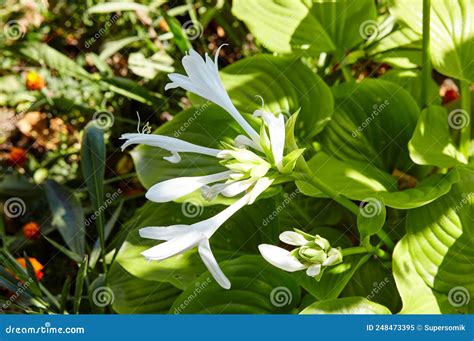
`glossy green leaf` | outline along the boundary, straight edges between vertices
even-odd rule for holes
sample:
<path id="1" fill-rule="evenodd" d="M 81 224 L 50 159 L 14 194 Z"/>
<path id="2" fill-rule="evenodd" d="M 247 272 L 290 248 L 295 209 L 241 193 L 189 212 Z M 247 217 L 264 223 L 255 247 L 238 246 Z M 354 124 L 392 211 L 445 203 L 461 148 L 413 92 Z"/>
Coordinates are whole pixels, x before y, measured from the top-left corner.
<path id="1" fill-rule="evenodd" d="M 249 0 L 237 0 L 233 2 L 232 10 L 233 14 L 239 19 L 245 22 L 251 32 L 268 50 L 280 53 L 303 53 L 312 55 L 316 55 L 322 52 L 335 50 L 335 46 L 331 39 L 317 19 L 311 11 L 310 7 L 301 1 L 282 1 L 266 0 L 257 2 Z"/>
<path id="2" fill-rule="evenodd" d="M 189 224 L 209 218 L 222 210 L 223 206 L 215 206 L 201 207 L 197 201 L 193 207 L 191 201 L 182 205 L 171 203 L 159 204 L 147 202 L 128 223 L 127 227 L 130 231 L 115 260 L 129 273 L 144 280 L 169 282 L 182 290 L 206 270 L 198 254 L 196 248 L 184 253 L 159 262 L 147 262 L 140 253 L 149 248 L 159 243 L 159 241 L 141 238 L 138 233 L 139 228 L 150 226 L 166 226 L 176 224 Z M 251 206 L 243 208 L 225 223 L 210 240 L 211 247 L 218 261 L 223 261 L 237 257 L 243 254 L 259 254 L 258 245 L 262 243 L 273 243 L 277 241 L 278 231 L 277 219 L 270 219 L 275 207 L 272 199 L 258 201 Z"/>
<path id="3" fill-rule="evenodd" d="M 407 91 L 395 84 L 381 80 L 367 79 L 360 83 L 348 82 L 334 88 L 333 92 L 335 100 L 336 111 L 325 129 L 318 137 L 324 151 L 342 160 L 354 160 L 366 162 L 390 173 L 396 168 L 403 170 L 410 168 L 412 164 L 407 152 L 407 145 L 414 129 L 419 115 L 419 110 L 416 103 Z"/>
<path id="4" fill-rule="evenodd" d="M 299 313 L 301 314 L 391 314 L 390 310 L 384 306 L 368 300 L 362 297 L 344 297 L 346 298 L 341 298 L 322 301 L 315 302 Z"/>
<path id="5" fill-rule="evenodd" d="M 358 216 L 357 217 L 357 226 L 361 239 L 362 240 L 373 235 L 377 234 L 383 227 L 385 223 L 386 217 L 386 209 L 384 204 L 382 200 L 375 198 L 371 198 L 360 207 Z"/>
<path id="6" fill-rule="evenodd" d="M 341 294 L 342 297 L 361 296 L 369 300 L 387 307 L 394 313 L 397 313 L 401 307 L 401 299 L 399 294 L 390 267 L 385 266 L 379 259 L 373 258 L 361 266 L 348 283 Z"/>
<path id="7" fill-rule="evenodd" d="M 428 205 L 408 212 L 406 223 L 407 234 L 398 244 L 394 254 L 394 274 L 402 299 L 404 313 L 431 313 L 474 312 L 474 303 L 469 298 L 474 294 L 474 277 L 467 275 L 474 273 L 473 237 L 474 191 L 474 170 L 460 170 L 460 182 L 453 187 L 450 193 Z"/>
<path id="8" fill-rule="evenodd" d="M 245 313 L 249 314 L 264 313 L 288 313 L 297 306 L 300 300 L 300 289 L 296 282 L 291 278 L 289 274 L 279 270 L 265 262 L 260 256 L 243 256 L 233 260 L 227 261 L 220 264 L 224 272 L 232 283 L 231 290 L 222 289 L 214 280 L 208 272 L 204 273 L 179 296 L 170 309 L 170 313 L 179 314 L 201 313 L 210 314 L 230 314 Z"/>
<path id="9" fill-rule="evenodd" d="M 88 123 L 84 130 L 81 149 L 81 164 L 83 176 L 88 190 L 93 209 L 97 219 L 95 220 L 99 235 L 104 245 L 105 238 L 104 235 L 105 224 L 104 219 L 104 211 L 103 207 L 104 201 L 104 192 L 103 185 L 105 169 L 105 157 L 106 155 L 104 139 L 104 131 L 98 122 L 94 120 Z"/>
<path id="10" fill-rule="evenodd" d="M 403 190 L 398 190 L 397 179 L 389 174 L 382 171 L 364 162 L 349 161 L 343 162 L 331 157 L 324 153 L 320 152 L 310 160 L 308 164 L 314 175 L 324 182 L 334 190 L 352 200 L 365 201 L 372 198 L 380 198 L 386 206 L 401 209 L 408 209 L 425 205 L 445 194 L 448 193 L 453 183 L 457 182 L 459 179 L 458 171 L 454 169 L 443 175 L 439 174 L 432 175 L 418 183 L 416 187 Z M 327 197 L 308 182 L 298 181 L 296 183 L 298 187 L 303 194 L 315 197 Z"/>
<path id="11" fill-rule="evenodd" d="M 346 51 L 364 41 L 364 27 L 373 22 L 376 16 L 376 9 L 373 1 L 365 0 L 354 2 L 344 0 L 334 1 L 315 0 L 311 1 L 286 1 L 267 0 L 256 3 L 249 0 L 238 0 L 233 3 L 233 13 L 240 19 L 244 21 L 254 36 L 269 50 L 280 53 L 302 53 L 312 55 L 316 55 L 322 52 L 335 51 L 340 57 Z"/>
<path id="12" fill-rule="evenodd" d="M 474 2 L 470 0 L 437 0 L 431 2 L 430 35 L 430 54 L 433 66 L 437 71 L 448 76 L 469 81 L 474 81 L 474 63 L 472 63 L 472 57 L 474 53 Z M 422 1 L 391 0 L 390 10 L 398 19 L 420 35 L 422 35 Z"/>
<path id="13" fill-rule="evenodd" d="M 160 314 L 168 312 L 173 303 L 182 291 L 167 283 L 161 282 L 144 280 L 133 276 L 117 263 L 114 263 L 110 270 L 107 280 L 110 288 L 113 295 L 110 295 L 113 309 L 120 314 Z"/>
<path id="14" fill-rule="evenodd" d="M 421 91 L 422 85 L 421 72 L 417 70 L 402 70 L 392 69 L 387 72 L 380 77 L 380 79 L 392 82 L 397 84 L 409 92 L 416 101 L 419 107 L 422 108 L 421 97 Z M 441 105 L 441 98 L 439 94 L 439 87 L 433 79 L 430 79 L 428 89 L 428 103 L 432 104 Z"/>
<path id="15" fill-rule="evenodd" d="M 413 136 L 409 143 L 410 156 L 415 163 L 422 165 L 431 165 L 443 168 L 447 168 L 462 164 L 467 164 L 467 161 L 463 154 L 457 149 L 450 135 L 450 131 L 449 126 L 455 123 L 449 115 L 446 109 L 440 106 L 430 106 L 423 110 Z"/>
<path id="16" fill-rule="evenodd" d="M 51 221 L 52 226 L 58 230 L 68 248 L 81 258 L 84 256 L 85 248 L 85 240 L 84 213 L 80 201 L 75 197 L 74 193 L 65 187 L 52 180 L 48 180 L 44 186 L 52 216 Z"/>

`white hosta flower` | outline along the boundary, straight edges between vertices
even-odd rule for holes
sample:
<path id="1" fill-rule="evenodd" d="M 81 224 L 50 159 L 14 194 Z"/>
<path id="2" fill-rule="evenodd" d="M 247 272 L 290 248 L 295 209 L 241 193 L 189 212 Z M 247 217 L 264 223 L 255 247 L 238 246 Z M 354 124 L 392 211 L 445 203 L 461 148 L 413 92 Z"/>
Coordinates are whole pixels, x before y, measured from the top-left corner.
<path id="1" fill-rule="evenodd" d="M 216 215 L 210 218 L 191 225 L 176 225 L 164 227 L 146 227 L 139 230 L 140 236 L 144 238 L 156 239 L 164 242 L 141 253 L 147 260 L 162 260 L 184 252 L 197 246 L 200 255 L 204 263 L 212 275 L 221 286 L 226 289 L 230 289 L 231 283 L 220 268 L 210 248 L 209 240 L 219 227 L 240 209 L 246 205 L 251 205 L 256 198 L 271 185 L 272 180 L 264 177 L 258 180 L 250 191 L 234 203 Z"/>
<path id="2" fill-rule="evenodd" d="M 204 60 L 198 53 L 192 49 L 189 51 L 189 55 L 184 56 L 182 60 L 182 64 L 186 72 L 186 76 L 175 73 L 170 74 L 169 77 L 172 82 L 165 85 L 165 90 L 180 87 L 186 90 L 204 98 L 218 105 L 228 112 L 239 124 L 253 141 L 258 145 L 259 135 L 242 116 L 235 107 L 231 100 L 222 83 L 219 75 L 218 66 L 218 57 L 220 49 L 223 45 L 217 50 L 214 61 L 206 54 Z"/>
<path id="3" fill-rule="evenodd" d="M 342 252 L 337 248 L 332 248 L 327 240 L 317 235 L 312 236 L 301 231 L 295 230 L 296 232 L 290 231 L 286 231 L 280 234 L 280 239 L 283 243 L 299 247 L 291 251 L 273 245 L 265 244 L 259 245 L 259 249 L 263 257 L 271 264 L 283 270 L 290 272 L 300 271 L 306 269 L 306 274 L 318 280 L 321 278 L 323 272 L 326 267 L 338 264 L 342 262 Z"/>
<path id="4" fill-rule="evenodd" d="M 140 230 L 140 236 L 159 240 L 166 241 L 142 253 L 149 260 L 161 260 L 186 251 L 197 246 L 202 259 L 211 273 L 223 288 L 230 288 L 230 283 L 220 269 L 210 249 L 209 239 L 222 224 L 241 208 L 250 204 L 277 179 L 286 181 L 303 149 L 293 151 L 284 156 L 285 140 L 285 124 L 283 115 L 276 116 L 263 110 L 256 110 L 253 116 L 262 118 L 262 124 L 259 135 L 238 111 L 225 90 L 220 79 L 217 64 L 218 50 L 214 61 L 206 54 L 204 59 L 192 49 L 182 60 L 186 75 L 170 74 L 171 83 L 167 84 L 165 89 L 180 87 L 215 103 L 227 111 L 237 122 L 247 135 L 239 135 L 235 137 L 233 145 L 222 143 L 222 149 L 208 148 L 167 136 L 135 133 L 122 135 L 122 139 L 126 140 L 121 149 L 134 144 L 143 144 L 168 151 L 171 155 L 163 158 L 169 162 L 178 163 L 182 160 L 180 153 L 192 153 L 205 155 L 216 158 L 216 165 L 220 163 L 223 168 L 222 172 L 200 176 L 173 178 L 154 185 L 146 193 L 147 199 L 160 203 L 177 200 L 198 190 L 206 200 L 211 200 L 220 195 L 227 197 L 242 196 L 233 204 L 212 218 L 190 225 L 178 225 L 166 227 L 148 227 Z"/>

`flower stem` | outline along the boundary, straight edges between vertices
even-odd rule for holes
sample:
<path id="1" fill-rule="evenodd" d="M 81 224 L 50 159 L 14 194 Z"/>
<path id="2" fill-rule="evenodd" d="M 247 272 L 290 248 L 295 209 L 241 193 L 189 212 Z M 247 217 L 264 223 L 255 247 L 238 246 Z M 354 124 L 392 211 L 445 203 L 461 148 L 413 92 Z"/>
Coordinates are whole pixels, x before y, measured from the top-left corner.
<path id="1" fill-rule="evenodd" d="M 332 189 L 319 179 L 315 176 L 314 176 L 306 162 L 302 157 L 298 161 L 298 166 L 303 173 L 304 177 L 304 180 L 308 182 L 315 187 L 351 212 L 357 217 L 360 213 L 360 209 L 358 205 L 353 202 Z M 387 246 L 392 251 L 394 247 L 394 242 L 390 238 L 383 230 L 382 230 L 377 233 L 377 235 Z"/>
<path id="2" fill-rule="evenodd" d="M 334 200 L 357 216 L 359 213 L 359 207 L 354 203 L 329 187 L 325 184 L 319 179 L 313 175 L 305 160 L 304 162 L 298 163 L 303 172 L 305 176 L 305 180 L 315 187 L 321 191 L 326 194 Z"/>
<path id="3" fill-rule="evenodd" d="M 422 108 L 426 108 L 429 104 L 428 95 L 428 90 L 431 79 L 432 71 L 430 56 L 430 10 L 431 0 L 423 0 L 423 25 L 422 52 L 422 75 L 421 98 Z"/>
<path id="4" fill-rule="evenodd" d="M 466 115 L 465 119 L 466 125 L 462 127 L 461 134 L 460 146 L 460 150 L 465 156 L 467 160 L 469 157 L 469 149 L 471 137 L 471 125 L 470 121 L 471 115 L 471 102 L 470 85 L 468 81 L 464 80 L 460 80 L 461 89 L 461 108 L 464 114 Z"/>
<path id="5" fill-rule="evenodd" d="M 383 250 L 372 246 L 368 248 L 364 246 L 355 246 L 357 247 L 352 247 L 344 249 L 341 250 L 342 255 L 343 257 L 351 255 L 362 254 L 370 253 L 382 259 L 386 260 L 390 260 L 391 258 L 390 254 L 389 254 Z"/>

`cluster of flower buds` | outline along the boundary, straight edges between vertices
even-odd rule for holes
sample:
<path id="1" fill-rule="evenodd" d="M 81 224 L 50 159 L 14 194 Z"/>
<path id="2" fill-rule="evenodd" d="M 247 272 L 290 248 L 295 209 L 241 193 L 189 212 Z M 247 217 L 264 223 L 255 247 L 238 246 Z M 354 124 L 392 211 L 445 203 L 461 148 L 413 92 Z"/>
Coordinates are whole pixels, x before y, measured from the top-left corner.
<path id="1" fill-rule="evenodd" d="M 327 267 L 341 263 L 343 258 L 340 248 L 335 248 L 331 246 L 328 240 L 318 235 L 314 236 L 299 230 L 295 229 L 295 231 L 286 231 L 280 234 L 280 240 L 284 243 L 298 247 L 290 251 L 273 245 L 265 244 L 260 244 L 259 249 L 263 257 L 271 264 L 283 270 L 290 272 L 305 270 L 307 275 L 319 280 Z"/>

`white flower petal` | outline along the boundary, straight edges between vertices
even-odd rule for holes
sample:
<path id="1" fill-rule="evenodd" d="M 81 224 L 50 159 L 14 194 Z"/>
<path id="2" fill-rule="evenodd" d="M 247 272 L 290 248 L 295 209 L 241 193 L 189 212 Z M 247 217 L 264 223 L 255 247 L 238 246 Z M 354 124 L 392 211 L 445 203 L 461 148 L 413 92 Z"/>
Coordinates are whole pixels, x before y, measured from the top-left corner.
<path id="1" fill-rule="evenodd" d="M 265 244 L 259 245 L 259 250 L 262 255 L 268 262 L 274 266 L 286 271 L 291 272 L 302 270 L 306 268 L 302 263 L 287 250 L 273 245 Z"/>
<path id="2" fill-rule="evenodd" d="M 189 225 L 174 225 L 172 226 L 157 226 L 147 227 L 139 229 L 139 233 L 140 237 L 149 239 L 153 239 L 166 241 L 176 237 L 185 233 L 191 231 Z"/>
<path id="3" fill-rule="evenodd" d="M 205 239 L 206 240 L 202 240 L 198 247 L 199 255 L 200 253 L 201 258 L 209 271 L 218 284 L 225 289 L 231 289 L 231 284 L 229 280 L 222 271 L 217 262 L 210 248 L 209 240 Z"/>
<path id="4" fill-rule="evenodd" d="M 252 179 L 247 179 L 240 181 L 234 182 L 225 186 L 222 191 L 221 194 L 227 197 L 233 197 L 247 190 L 256 180 Z"/>
<path id="5" fill-rule="evenodd" d="M 176 152 L 172 152 L 172 154 L 171 156 L 163 157 L 163 159 L 171 163 L 176 164 L 180 162 L 181 160 L 181 156 Z"/>
<path id="6" fill-rule="evenodd" d="M 126 141 L 122 146 L 122 151 L 128 146 L 134 144 L 143 144 L 164 149 L 169 151 L 173 153 L 182 152 L 197 153 L 216 157 L 221 150 L 204 147 L 197 145 L 175 138 L 167 136 L 150 134 L 131 133 L 127 134 L 123 134 L 120 139 L 125 139 Z"/>
<path id="7" fill-rule="evenodd" d="M 265 177 L 258 179 L 256 183 L 252 189 L 248 194 L 249 198 L 248 203 L 250 205 L 254 203 L 254 202 L 260 194 L 264 192 L 273 182 L 273 181 L 266 177 Z"/>
<path id="8" fill-rule="evenodd" d="M 234 139 L 234 143 L 235 147 L 239 148 L 254 147 L 255 145 L 254 141 L 253 141 L 246 136 L 244 135 L 239 135 Z"/>
<path id="9" fill-rule="evenodd" d="M 300 234 L 296 232 L 292 231 L 286 231 L 282 233 L 281 233 L 279 237 L 280 240 L 285 243 L 291 245 L 298 246 L 302 246 L 309 242 Z"/>
<path id="10" fill-rule="evenodd" d="M 254 116 L 262 116 L 268 128 L 272 152 L 277 167 L 280 171 L 282 167 L 283 156 L 285 141 L 285 125 L 284 118 L 281 114 L 277 117 L 271 113 L 261 110 L 257 110 L 254 114 Z"/>
<path id="11" fill-rule="evenodd" d="M 313 277 L 319 275 L 321 271 L 322 266 L 320 265 L 322 264 L 314 264 L 310 266 L 309 266 L 307 270 L 306 269 L 306 274 L 311 277 Z"/>
<path id="12" fill-rule="evenodd" d="M 198 245 L 201 240 L 205 238 L 205 236 L 197 231 L 190 231 L 180 235 L 179 235 L 165 242 L 146 250 L 141 253 L 146 259 L 153 260 L 162 260 L 184 252 Z"/>
<path id="13" fill-rule="evenodd" d="M 180 87 L 206 99 L 220 106 L 224 109 L 233 117 L 256 144 L 258 146 L 259 135 L 243 117 L 234 106 L 228 94 L 224 88 L 221 82 L 217 66 L 217 61 L 218 55 L 214 64 L 210 58 L 203 59 L 197 52 L 191 49 L 189 55 L 183 56 L 182 63 L 188 77 L 181 75 L 181 78 L 176 74 L 171 74 L 169 79 L 173 82 L 166 85 L 165 89 Z M 219 52 L 220 47 L 217 52 Z"/>
<path id="14" fill-rule="evenodd" d="M 340 259 L 341 255 L 340 251 L 339 250 L 335 248 L 331 248 L 327 255 L 329 255 L 323 263 L 323 266 L 330 266 L 334 264 Z"/>
<path id="15" fill-rule="evenodd" d="M 197 190 L 207 184 L 216 182 L 228 179 L 232 171 L 227 171 L 204 176 L 176 178 L 164 181 L 154 185 L 147 191 L 146 196 L 147 199 L 155 202 L 169 202 L 180 198 Z"/>

